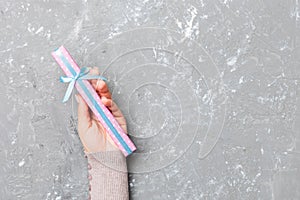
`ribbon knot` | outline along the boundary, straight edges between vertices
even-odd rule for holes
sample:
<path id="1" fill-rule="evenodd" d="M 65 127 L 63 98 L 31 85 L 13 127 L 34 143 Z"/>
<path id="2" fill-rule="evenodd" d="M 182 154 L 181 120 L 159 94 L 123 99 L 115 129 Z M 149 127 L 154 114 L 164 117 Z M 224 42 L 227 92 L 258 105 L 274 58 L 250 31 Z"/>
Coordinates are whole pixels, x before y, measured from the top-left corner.
<path id="1" fill-rule="evenodd" d="M 89 75 L 89 69 L 86 67 L 82 67 L 84 68 L 81 68 L 79 73 L 78 73 L 74 76 L 69 77 L 67 76 L 62 76 L 60 77 L 60 81 L 64 83 L 69 83 L 69 85 L 65 94 L 64 99 L 63 97 L 63 102 L 67 102 L 70 97 L 74 87 L 77 80 L 81 80 L 86 79 L 84 80 L 98 79 L 102 79 L 103 81 L 107 81 L 107 79 L 105 77 L 97 75 Z"/>

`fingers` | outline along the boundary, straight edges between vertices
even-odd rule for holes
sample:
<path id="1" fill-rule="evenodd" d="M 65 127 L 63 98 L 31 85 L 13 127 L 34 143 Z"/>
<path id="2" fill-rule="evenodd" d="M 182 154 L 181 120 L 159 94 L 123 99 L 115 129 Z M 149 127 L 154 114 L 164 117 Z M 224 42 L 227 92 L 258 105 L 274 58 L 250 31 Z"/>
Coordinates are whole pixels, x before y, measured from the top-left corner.
<path id="1" fill-rule="evenodd" d="M 100 75 L 100 73 L 99 68 L 95 67 L 91 68 L 90 69 L 89 74 L 92 75 Z M 94 87 L 94 89 L 97 83 L 97 79 L 93 79 L 90 81 Z"/>
<path id="2" fill-rule="evenodd" d="M 114 117 L 123 117 L 123 114 L 122 114 L 120 109 L 118 107 L 111 99 L 107 99 L 106 97 L 102 97 L 101 99 L 103 103 L 112 113 Z"/>
<path id="3" fill-rule="evenodd" d="M 111 94 L 106 83 L 103 80 L 99 79 L 98 78 L 96 85 L 94 87 L 99 95 L 101 96 L 99 97 L 103 97 L 103 96 L 109 99 L 113 98 L 111 96 Z"/>
<path id="4" fill-rule="evenodd" d="M 78 130 L 79 134 L 82 134 L 86 132 L 87 130 L 91 125 L 91 118 L 88 106 L 81 96 L 80 94 L 76 94 L 75 97 L 78 103 Z"/>
<path id="5" fill-rule="evenodd" d="M 103 80 L 99 79 L 93 79 L 92 81 L 91 79 L 92 86 L 93 86 L 100 97 L 104 96 L 109 99 L 111 99 L 111 94 L 106 83 Z M 97 67 L 93 67 L 90 71 L 90 74 L 93 75 L 99 75 L 100 73 L 98 68 Z"/>
<path id="6" fill-rule="evenodd" d="M 102 97 L 101 99 L 104 105 L 109 109 L 116 120 L 123 129 L 126 134 L 127 132 L 126 120 L 121 111 L 116 104 L 112 99 L 107 99 L 106 97 Z"/>

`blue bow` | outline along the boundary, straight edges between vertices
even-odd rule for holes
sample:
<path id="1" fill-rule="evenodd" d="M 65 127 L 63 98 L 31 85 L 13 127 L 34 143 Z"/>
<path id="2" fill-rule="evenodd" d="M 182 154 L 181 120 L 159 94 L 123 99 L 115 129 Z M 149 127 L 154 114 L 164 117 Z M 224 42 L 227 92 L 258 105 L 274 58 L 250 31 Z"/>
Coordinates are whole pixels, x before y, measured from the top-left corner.
<path id="1" fill-rule="evenodd" d="M 86 67 L 82 67 L 84 68 L 81 68 L 79 73 L 77 73 L 75 77 L 71 77 L 63 76 L 60 77 L 60 81 L 64 83 L 68 83 L 69 81 L 69 85 L 66 92 L 64 97 L 63 102 L 66 102 L 69 98 L 71 94 L 77 80 L 81 80 L 84 79 L 88 80 L 93 79 L 99 79 L 99 78 L 103 80 L 103 81 L 107 81 L 107 79 L 105 77 L 97 75 L 88 75 L 89 71 L 90 70 Z"/>

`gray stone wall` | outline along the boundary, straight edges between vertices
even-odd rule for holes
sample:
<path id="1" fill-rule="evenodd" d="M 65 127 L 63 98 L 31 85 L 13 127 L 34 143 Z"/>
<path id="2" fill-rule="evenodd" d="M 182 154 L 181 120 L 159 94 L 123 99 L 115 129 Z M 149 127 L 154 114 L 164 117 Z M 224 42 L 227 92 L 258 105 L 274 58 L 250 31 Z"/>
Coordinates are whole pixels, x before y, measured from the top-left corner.
<path id="1" fill-rule="evenodd" d="M 43 200 L 88 199 L 87 163 L 76 129 L 77 113 L 74 97 L 64 105 L 61 101 L 67 86 L 59 82 L 59 76 L 64 74 L 49 53 L 62 44 L 69 50 L 80 66 L 98 66 L 102 75 L 109 79 L 108 84 L 115 100 L 127 119 L 128 131 L 138 148 L 135 154 L 128 158 L 131 200 L 190 199 L 279 199 L 300 199 L 300 95 L 300 9 L 298 0 L 187 0 L 183 1 L 169 0 L 120 1 L 74 0 L 1 0 L 0 5 L 0 144 L 0 199 L 11 200 L 18 199 Z"/>

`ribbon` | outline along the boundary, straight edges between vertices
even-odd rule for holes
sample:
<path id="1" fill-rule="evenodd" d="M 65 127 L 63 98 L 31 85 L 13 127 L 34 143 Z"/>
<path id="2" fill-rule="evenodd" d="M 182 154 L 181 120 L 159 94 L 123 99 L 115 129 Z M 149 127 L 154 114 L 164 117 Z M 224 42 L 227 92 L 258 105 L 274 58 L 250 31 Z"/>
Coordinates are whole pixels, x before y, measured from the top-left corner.
<path id="1" fill-rule="evenodd" d="M 62 76 L 60 77 L 60 81 L 64 83 L 69 83 L 69 85 L 65 94 L 64 99 L 63 97 L 63 102 L 67 102 L 70 97 L 74 87 L 77 80 L 85 80 L 98 79 L 102 79 L 103 81 L 107 81 L 107 79 L 105 77 L 97 75 L 89 75 L 89 69 L 86 67 L 82 67 L 84 68 L 80 68 L 79 74 L 78 72 L 75 76 L 67 77 L 69 76 Z"/>

